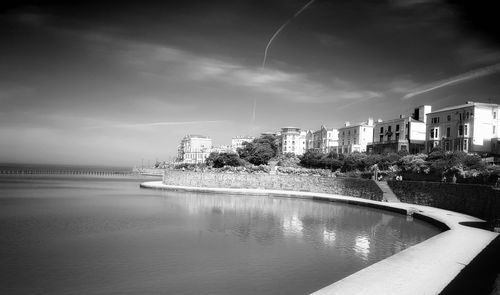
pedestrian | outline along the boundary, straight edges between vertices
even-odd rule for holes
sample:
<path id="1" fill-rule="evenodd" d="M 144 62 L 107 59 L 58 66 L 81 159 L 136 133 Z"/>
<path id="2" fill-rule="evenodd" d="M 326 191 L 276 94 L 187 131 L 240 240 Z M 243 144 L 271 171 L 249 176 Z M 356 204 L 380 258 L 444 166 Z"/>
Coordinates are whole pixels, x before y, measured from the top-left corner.
<path id="1" fill-rule="evenodd" d="M 456 175 L 454 174 L 452 178 L 452 183 L 456 183 L 457 179 Z"/>
<path id="2" fill-rule="evenodd" d="M 443 175 L 442 180 L 442 182 L 446 182 L 446 180 L 447 180 L 445 175 Z"/>

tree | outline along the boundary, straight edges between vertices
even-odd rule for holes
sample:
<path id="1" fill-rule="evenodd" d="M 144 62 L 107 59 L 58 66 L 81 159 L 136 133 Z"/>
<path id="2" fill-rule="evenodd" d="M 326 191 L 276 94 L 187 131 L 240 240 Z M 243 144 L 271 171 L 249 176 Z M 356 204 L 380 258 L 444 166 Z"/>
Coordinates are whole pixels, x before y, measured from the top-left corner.
<path id="1" fill-rule="evenodd" d="M 238 153 L 241 158 L 255 165 L 267 165 L 270 159 L 274 158 L 278 154 L 279 137 L 272 135 L 264 135 L 260 137 L 255 139 L 251 142 L 244 143 L 244 148 L 238 149 Z"/>
<path id="2" fill-rule="evenodd" d="M 303 167 L 312 168 L 320 168 L 323 166 L 321 162 L 323 155 L 320 151 L 313 149 L 307 151 L 302 155 L 300 159 L 300 163 Z"/>

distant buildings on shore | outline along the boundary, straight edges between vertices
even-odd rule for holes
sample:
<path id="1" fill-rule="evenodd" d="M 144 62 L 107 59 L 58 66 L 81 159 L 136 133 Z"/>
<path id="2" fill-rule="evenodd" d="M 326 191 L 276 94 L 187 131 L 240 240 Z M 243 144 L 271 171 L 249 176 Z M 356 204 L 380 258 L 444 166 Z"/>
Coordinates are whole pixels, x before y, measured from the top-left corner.
<path id="1" fill-rule="evenodd" d="M 410 114 L 401 114 L 397 117 L 392 119 L 375 121 L 371 118 L 364 122 L 356 124 L 351 124 L 347 122 L 340 128 L 328 128 L 323 125 L 317 130 L 306 130 L 296 127 L 284 127 L 275 132 L 265 132 L 260 135 L 274 135 L 279 137 L 280 153 L 285 154 L 290 153 L 301 155 L 310 150 L 315 150 L 323 153 L 334 152 L 341 154 L 346 154 L 354 152 L 383 153 L 406 151 L 413 154 L 431 151 L 434 147 L 439 147 L 446 151 L 458 151 L 484 153 L 500 155 L 500 148 L 499 131 L 500 123 L 499 116 L 500 106 L 496 104 L 469 101 L 464 104 L 433 111 L 430 105 L 417 106 Z M 211 152 L 237 152 L 238 148 L 243 148 L 245 142 L 251 142 L 256 138 L 252 136 L 236 136 L 232 138 L 231 145 L 213 147 L 211 138 L 201 135 L 187 135 L 180 142 L 177 161 L 188 163 L 203 163 Z"/>
<path id="2" fill-rule="evenodd" d="M 212 149 L 212 139 L 206 136 L 200 135 L 186 135 L 181 141 L 178 147 L 178 153 L 177 162 L 191 163 L 189 164 L 203 163 L 209 155 Z"/>

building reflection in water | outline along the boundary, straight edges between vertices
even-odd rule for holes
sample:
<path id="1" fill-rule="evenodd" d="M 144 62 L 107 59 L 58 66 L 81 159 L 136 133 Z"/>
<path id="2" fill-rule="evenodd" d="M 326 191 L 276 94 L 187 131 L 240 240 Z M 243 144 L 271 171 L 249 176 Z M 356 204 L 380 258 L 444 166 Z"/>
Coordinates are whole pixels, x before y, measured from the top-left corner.
<path id="1" fill-rule="evenodd" d="M 199 194 L 179 193 L 176 200 L 179 206 L 178 210 L 186 212 L 193 217 L 185 221 L 192 224 L 193 228 L 205 228 L 208 232 L 223 233 L 227 236 L 235 236 L 244 241 L 250 239 L 260 244 L 269 244 L 288 239 L 298 239 L 319 251 L 335 251 L 346 255 L 353 254 L 364 264 L 368 264 L 383 257 L 387 257 L 418 243 L 430 236 L 428 226 L 416 224 L 422 222 L 409 219 L 405 216 L 370 208 L 339 203 L 314 202 L 310 200 L 254 196 Z"/>
<path id="2" fill-rule="evenodd" d="M 367 235 L 360 235 L 355 238 L 355 243 L 354 250 L 358 256 L 365 260 L 367 260 L 370 252 L 370 237 Z"/>
<path id="3" fill-rule="evenodd" d="M 283 218 L 283 232 L 287 235 L 291 236 L 289 235 L 300 237 L 302 236 L 303 227 L 303 223 L 302 222 L 297 215 L 297 213 L 293 214 L 295 215 L 290 216 L 284 215 Z"/>
<path id="4" fill-rule="evenodd" d="M 325 245 L 334 245 L 336 239 L 336 235 L 335 231 L 331 230 L 329 230 L 325 228 L 323 231 L 323 241 Z"/>

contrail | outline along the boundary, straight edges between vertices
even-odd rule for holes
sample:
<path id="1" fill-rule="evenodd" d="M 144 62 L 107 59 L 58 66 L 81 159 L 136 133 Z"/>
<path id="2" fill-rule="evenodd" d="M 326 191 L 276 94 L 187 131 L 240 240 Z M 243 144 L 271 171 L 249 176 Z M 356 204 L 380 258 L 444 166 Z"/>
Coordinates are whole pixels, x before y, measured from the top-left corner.
<path id="1" fill-rule="evenodd" d="M 268 42 L 265 48 L 263 60 L 262 65 L 262 71 L 265 67 L 267 58 L 268 51 L 273 41 L 286 26 L 295 18 L 299 15 L 316 0 L 311 0 L 307 3 L 290 18 L 277 29 Z M 252 118 L 252 125 L 254 125 L 255 121 L 256 103 L 256 99 L 254 99 L 253 111 Z"/>
<path id="2" fill-rule="evenodd" d="M 407 94 L 402 99 L 405 100 L 418 95 L 434 90 L 448 86 L 464 82 L 470 80 L 500 72 L 500 63 L 498 63 L 493 65 L 482 68 L 464 73 L 450 78 L 438 81 L 422 86 Z"/>
<path id="3" fill-rule="evenodd" d="M 265 49 L 264 54 L 264 56 L 262 64 L 262 68 L 264 69 L 266 63 L 268 50 L 270 46 L 273 41 L 286 26 L 295 18 L 303 12 L 306 8 L 312 4 L 315 0 L 311 0 L 306 4 L 298 11 L 291 18 L 281 25 L 278 29 L 272 36 L 268 42 Z"/>
<path id="4" fill-rule="evenodd" d="M 253 109 L 252 119 L 252 123 L 256 122 L 255 121 L 256 109 L 256 100 L 254 100 Z"/>

